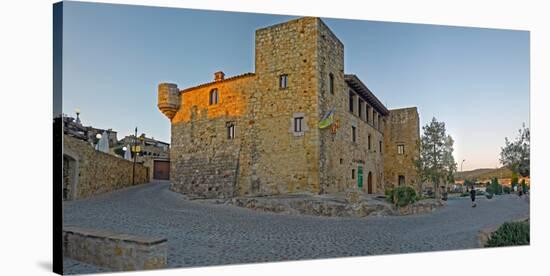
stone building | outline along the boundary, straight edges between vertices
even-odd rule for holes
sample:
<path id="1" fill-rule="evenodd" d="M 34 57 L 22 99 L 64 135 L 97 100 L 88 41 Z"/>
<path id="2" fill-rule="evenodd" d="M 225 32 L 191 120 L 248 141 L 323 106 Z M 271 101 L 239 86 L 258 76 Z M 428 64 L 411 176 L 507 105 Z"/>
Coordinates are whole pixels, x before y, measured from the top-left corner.
<path id="1" fill-rule="evenodd" d="M 125 146 L 137 144 L 140 148 L 140 153 L 137 158 L 140 160 L 144 157 L 164 158 L 169 159 L 169 152 L 170 144 L 165 142 L 154 139 L 154 137 L 146 137 L 146 135 L 142 133 L 141 135 L 136 138 L 134 135 L 128 135 L 118 141 L 117 149 Z"/>
<path id="2" fill-rule="evenodd" d="M 86 141 L 92 144 L 97 144 L 98 140 L 96 137 L 97 133 L 102 135 L 106 132 L 108 135 L 109 146 L 111 147 L 116 146 L 118 142 L 117 137 L 117 132 L 110 129 L 103 129 L 97 128 L 90 126 L 83 126 L 77 114 L 76 120 L 72 117 L 67 116 L 63 116 L 63 127 L 64 133 L 72 137 L 82 140 Z"/>
<path id="3" fill-rule="evenodd" d="M 176 84 L 160 83 L 158 89 L 158 108 L 171 120 L 171 166 L 170 171 L 171 189 L 198 198 L 222 198 L 251 195 L 271 195 L 301 192 L 320 193 L 331 193 L 354 189 L 370 193 L 383 193 L 388 186 L 416 184 L 411 159 L 418 155 L 418 115 L 414 107 L 408 112 L 388 110 L 365 84 L 356 75 L 344 73 L 344 45 L 319 18 L 305 17 L 257 30 L 255 38 L 255 72 L 226 78 L 223 72 L 215 72 L 214 81 L 185 89 L 179 89 Z M 331 114 L 332 124 L 325 128 L 320 128 L 320 120 Z M 404 144 L 406 155 L 385 154 L 399 149 Z M 394 175 L 405 176 L 400 183 Z"/>

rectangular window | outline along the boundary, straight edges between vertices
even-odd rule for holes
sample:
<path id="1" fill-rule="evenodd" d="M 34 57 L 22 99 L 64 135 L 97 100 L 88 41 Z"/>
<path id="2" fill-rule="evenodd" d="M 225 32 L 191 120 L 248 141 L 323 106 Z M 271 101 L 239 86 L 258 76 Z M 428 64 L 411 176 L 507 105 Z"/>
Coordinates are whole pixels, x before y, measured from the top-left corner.
<path id="1" fill-rule="evenodd" d="M 356 127 L 354 126 L 352 126 L 352 142 L 356 142 Z"/>
<path id="2" fill-rule="evenodd" d="M 358 101 L 358 115 L 361 119 L 363 115 L 363 113 L 362 115 L 363 111 L 363 105 L 364 101 L 360 99 Z"/>
<path id="3" fill-rule="evenodd" d="M 379 152 L 382 153 L 382 141 L 379 141 Z"/>
<path id="4" fill-rule="evenodd" d="M 371 136 L 369 133 L 368 138 L 368 150 L 371 150 Z"/>
<path id="5" fill-rule="evenodd" d="M 286 89 L 288 86 L 288 75 L 286 74 L 282 74 L 284 75 L 280 75 L 279 80 L 279 84 L 281 89 Z"/>
<path id="6" fill-rule="evenodd" d="M 349 94 L 349 111 L 353 113 L 354 111 L 354 94 L 350 89 Z"/>
<path id="7" fill-rule="evenodd" d="M 400 155 L 404 154 L 404 145 L 402 144 L 398 145 L 397 146 L 398 154 L 400 154 Z"/>
<path id="8" fill-rule="evenodd" d="M 329 90 L 330 94 L 334 94 L 334 76 L 331 72 L 329 75 Z"/>
<path id="9" fill-rule="evenodd" d="M 377 121 L 378 123 L 378 112 L 377 114 L 374 110 L 373 112 L 373 123 L 372 123 L 375 128 L 378 128 Z"/>
<path id="10" fill-rule="evenodd" d="M 352 174 L 351 175 L 352 179 L 355 179 L 355 169 L 352 169 Z"/>
<path id="11" fill-rule="evenodd" d="M 295 117 L 294 120 L 294 132 L 300 132 L 304 131 L 302 129 L 302 125 L 304 117 Z"/>
<path id="12" fill-rule="evenodd" d="M 213 89 L 210 91 L 209 98 L 209 103 L 210 105 L 214 105 L 218 103 L 218 91 L 217 89 Z"/>
<path id="13" fill-rule="evenodd" d="M 227 127 L 227 138 L 230 139 L 234 139 L 235 137 L 235 125 L 233 124 L 229 124 Z"/>
<path id="14" fill-rule="evenodd" d="M 366 119 L 367 123 L 370 123 L 370 109 L 368 105 L 366 105 Z"/>

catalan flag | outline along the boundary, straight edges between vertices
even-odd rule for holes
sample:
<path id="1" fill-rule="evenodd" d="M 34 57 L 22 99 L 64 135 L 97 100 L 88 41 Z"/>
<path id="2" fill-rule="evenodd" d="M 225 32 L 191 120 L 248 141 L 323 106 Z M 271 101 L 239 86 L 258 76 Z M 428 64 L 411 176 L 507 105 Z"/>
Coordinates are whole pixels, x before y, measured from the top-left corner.
<path id="1" fill-rule="evenodd" d="M 334 109 L 331 109 L 326 113 L 320 121 L 319 124 L 319 128 L 321 129 L 325 128 L 329 126 L 333 123 L 334 119 Z"/>

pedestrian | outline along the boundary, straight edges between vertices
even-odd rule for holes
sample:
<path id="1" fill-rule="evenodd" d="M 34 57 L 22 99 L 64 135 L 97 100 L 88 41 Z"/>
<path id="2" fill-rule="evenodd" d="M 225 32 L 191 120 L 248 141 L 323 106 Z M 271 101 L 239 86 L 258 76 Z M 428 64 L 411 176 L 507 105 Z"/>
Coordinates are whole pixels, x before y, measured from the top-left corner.
<path id="1" fill-rule="evenodd" d="M 476 192 L 473 186 L 470 191 L 470 195 L 472 203 L 472 207 L 476 207 L 476 203 L 475 200 L 476 196 Z"/>

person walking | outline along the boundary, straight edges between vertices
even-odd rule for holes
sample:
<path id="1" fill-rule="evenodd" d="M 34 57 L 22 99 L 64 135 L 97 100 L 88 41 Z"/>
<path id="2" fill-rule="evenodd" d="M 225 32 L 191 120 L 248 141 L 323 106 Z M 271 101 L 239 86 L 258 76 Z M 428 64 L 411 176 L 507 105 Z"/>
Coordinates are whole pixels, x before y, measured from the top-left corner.
<path id="1" fill-rule="evenodd" d="M 472 187 L 470 191 L 470 195 L 472 203 L 472 207 L 476 207 L 476 203 L 475 200 L 476 196 L 476 192 L 474 187 Z"/>

